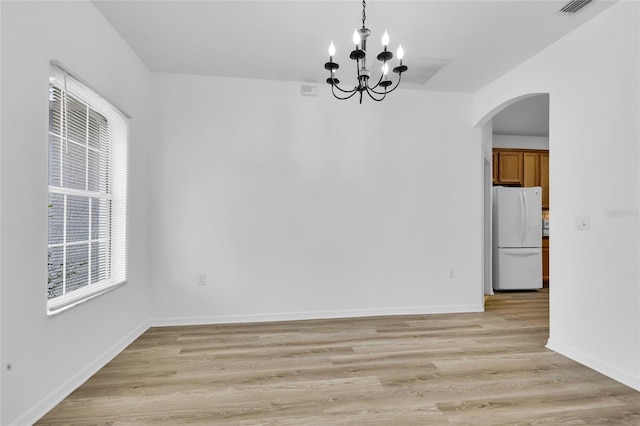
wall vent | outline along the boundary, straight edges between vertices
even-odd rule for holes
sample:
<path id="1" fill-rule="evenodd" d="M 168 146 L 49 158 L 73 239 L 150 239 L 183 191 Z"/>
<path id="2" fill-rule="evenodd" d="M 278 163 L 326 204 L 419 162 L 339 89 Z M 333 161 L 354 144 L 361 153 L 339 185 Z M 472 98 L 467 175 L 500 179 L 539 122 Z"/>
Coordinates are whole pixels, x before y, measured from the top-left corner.
<path id="1" fill-rule="evenodd" d="M 304 96 L 317 96 L 318 92 L 316 86 L 303 84 L 301 86 L 301 95 Z"/>
<path id="2" fill-rule="evenodd" d="M 593 0 L 572 0 L 563 7 L 560 11 L 561 13 L 570 14 L 575 14 L 591 2 Z"/>

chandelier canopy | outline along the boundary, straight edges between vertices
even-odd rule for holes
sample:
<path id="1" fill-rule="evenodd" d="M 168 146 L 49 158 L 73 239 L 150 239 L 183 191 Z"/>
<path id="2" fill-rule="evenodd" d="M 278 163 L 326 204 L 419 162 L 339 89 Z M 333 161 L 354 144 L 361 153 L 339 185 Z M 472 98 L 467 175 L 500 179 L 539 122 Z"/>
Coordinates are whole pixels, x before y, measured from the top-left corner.
<path id="1" fill-rule="evenodd" d="M 371 87 L 370 80 L 371 73 L 366 64 L 367 57 L 366 48 L 367 39 L 372 32 L 365 25 L 366 15 L 365 11 L 366 7 L 366 2 L 362 0 L 362 27 L 358 30 L 354 30 L 353 41 L 355 45 L 355 49 L 350 53 L 350 58 L 356 62 L 357 68 L 357 85 L 351 90 L 346 90 L 338 86 L 340 82 L 336 75 L 336 71 L 339 67 L 338 63 L 334 62 L 334 56 L 336 50 L 332 40 L 329 49 L 329 62 L 325 62 L 324 68 L 330 72 L 330 76 L 326 81 L 331 87 L 332 93 L 337 99 L 345 100 L 350 98 L 359 93 L 359 100 L 362 104 L 363 94 L 367 93 L 372 100 L 381 101 L 385 98 L 387 94 L 395 90 L 401 81 L 402 73 L 407 71 L 408 67 L 402 64 L 402 60 L 404 53 L 402 46 L 400 44 L 397 51 L 397 56 L 399 60 L 399 65 L 393 68 L 393 72 L 398 74 L 398 79 L 394 86 L 390 89 L 389 88 L 393 83 L 388 78 L 389 62 L 393 57 L 393 53 L 388 50 L 389 36 L 386 30 L 382 38 L 383 51 L 377 55 L 377 59 L 382 63 L 380 77 L 376 84 Z"/>

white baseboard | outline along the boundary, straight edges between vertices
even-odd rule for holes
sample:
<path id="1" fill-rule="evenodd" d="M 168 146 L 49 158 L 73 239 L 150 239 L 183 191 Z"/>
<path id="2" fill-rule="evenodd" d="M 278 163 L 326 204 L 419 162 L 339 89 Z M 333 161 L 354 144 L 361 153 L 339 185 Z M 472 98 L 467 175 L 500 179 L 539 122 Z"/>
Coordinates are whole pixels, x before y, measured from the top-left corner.
<path id="1" fill-rule="evenodd" d="M 10 425 L 17 426 L 32 425 L 41 418 L 93 375 L 97 372 L 135 340 L 149 328 L 149 322 L 146 321 L 129 333 L 113 345 L 99 357 L 79 371 L 63 384 L 13 422 Z"/>
<path id="2" fill-rule="evenodd" d="M 546 347 L 562 355 L 588 367 L 598 372 L 619 382 L 636 390 L 640 391 L 640 376 L 631 374 L 621 370 L 614 366 L 593 357 L 550 338 L 547 343 Z"/>
<path id="3" fill-rule="evenodd" d="M 361 317 L 378 316 L 436 314 L 480 312 L 484 312 L 484 304 L 474 304 L 472 305 L 435 306 L 425 307 L 397 308 L 363 309 L 355 310 L 343 310 L 296 312 L 270 313 L 261 314 L 200 316 L 168 317 L 152 319 L 149 324 L 154 327 L 170 326 L 218 324 L 264 322 L 288 321 L 318 319 L 327 319 Z"/>

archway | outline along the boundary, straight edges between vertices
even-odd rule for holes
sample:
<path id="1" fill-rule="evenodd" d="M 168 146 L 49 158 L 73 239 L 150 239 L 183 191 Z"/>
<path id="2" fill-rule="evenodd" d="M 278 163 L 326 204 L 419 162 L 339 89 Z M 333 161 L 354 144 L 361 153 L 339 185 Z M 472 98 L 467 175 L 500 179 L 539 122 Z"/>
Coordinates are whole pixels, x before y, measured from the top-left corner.
<path id="1" fill-rule="evenodd" d="M 483 172 L 483 206 L 482 210 L 483 220 L 482 265 L 482 292 L 486 295 L 493 295 L 492 252 L 492 206 L 493 162 L 494 134 L 502 135 L 495 141 L 504 144 L 506 138 L 512 145 L 502 145 L 498 143 L 498 147 L 524 149 L 526 154 L 529 149 L 549 149 L 549 109 L 549 93 L 528 93 L 507 100 L 492 108 L 481 117 L 476 124 L 476 128 L 481 128 Z M 507 126 L 506 116 L 510 122 Z"/>

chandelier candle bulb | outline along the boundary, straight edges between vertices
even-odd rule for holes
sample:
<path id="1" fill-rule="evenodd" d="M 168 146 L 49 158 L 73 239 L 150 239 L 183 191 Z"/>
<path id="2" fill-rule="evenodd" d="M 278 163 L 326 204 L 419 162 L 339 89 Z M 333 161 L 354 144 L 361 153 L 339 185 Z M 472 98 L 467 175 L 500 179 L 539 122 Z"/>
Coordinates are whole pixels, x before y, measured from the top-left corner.
<path id="1" fill-rule="evenodd" d="M 354 29 L 353 37 L 352 38 L 355 45 L 355 49 L 358 50 L 358 45 L 360 41 L 360 37 L 357 31 L 357 29 Z"/>
<path id="2" fill-rule="evenodd" d="M 389 43 L 389 36 L 386 30 L 382 38 L 382 43 L 385 51 L 386 51 Z"/>
<path id="3" fill-rule="evenodd" d="M 404 51 L 401 44 L 400 44 L 397 50 L 397 56 L 400 61 L 400 64 L 402 64 L 402 60 L 404 55 Z"/>
<path id="4" fill-rule="evenodd" d="M 335 47 L 333 43 L 333 41 L 331 41 L 328 51 L 330 56 L 330 60 L 332 63 L 333 59 L 334 54 L 335 56 L 335 51 L 336 51 Z"/>

